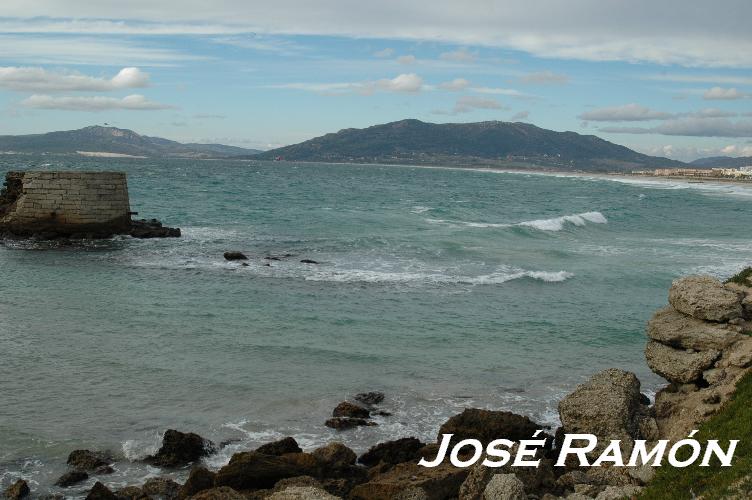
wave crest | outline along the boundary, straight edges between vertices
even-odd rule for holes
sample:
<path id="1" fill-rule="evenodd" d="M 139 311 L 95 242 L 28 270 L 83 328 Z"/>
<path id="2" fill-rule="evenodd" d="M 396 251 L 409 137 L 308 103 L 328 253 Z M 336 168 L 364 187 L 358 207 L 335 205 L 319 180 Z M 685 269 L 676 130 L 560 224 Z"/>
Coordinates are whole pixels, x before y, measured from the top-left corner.
<path id="1" fill-rule="evenodd" d="M 595 211 L 577 214 L 567 215 L 546 219 L 540 219 L 515 223 L 490 223 L 459 221 L 452 221 L 441 219 L 426 219 L 427 222 L 437 224 L 461 225 L 461 226 L 477 228 L 502 228 L 525 227 L 531 228 L 542 231 L 561 231 L 567 223 L 576 226 L 585 226 L 588 222 L 598 224 L 607 224 L 608 220 L 601 212 Z"/>

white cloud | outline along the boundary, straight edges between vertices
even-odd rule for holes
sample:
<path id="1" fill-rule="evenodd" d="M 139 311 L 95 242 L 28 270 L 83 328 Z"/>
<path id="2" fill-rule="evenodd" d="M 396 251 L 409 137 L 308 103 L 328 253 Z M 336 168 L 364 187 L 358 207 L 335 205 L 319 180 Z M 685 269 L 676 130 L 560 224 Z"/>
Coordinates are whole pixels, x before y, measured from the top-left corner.
<path id="1" fill-rule="evenodd" d="M 446 61 L 466 63 L 473 62 L 478 58 L 477 53 L 471 52 L 465 48 L 441 53 L 439 58 Z"/>
<path id="2" fill-rule="evenodd" d="M 713 74 L 686 74 L 665 73 L 656 75 L 650 75 L 641 78 L 646 80 L 679 82 L 684 83 L 711 83 L 731 85 L 735 84 L 740 85 L 752 85 L 752 77 L 747 77 L 731 75 Z"/>
<path id="3" fill-rule="evenodd" d="M 496 99 L 478 96 L 463 96 L 458 98 L 454 106 L 451 111 L 438 110 L 433 111 L 434 114 L 445 115 L 449 114 L 454 115 L 466 113 L 478 110 L 499 110 L 508 109 L 496 100 Z"/>
<path id="4" fill-rule="evenodd" d="M 301 90 L 333 95 L 352 93 L 358 93 L 366 95 L 370 95 L 377 91 L 396 92 L 417 93 L 424 89 L 423 79 L 415 73 L 401 74 L 391 79 L 382 79 L 373 81 L 357 82 L 317 83 L 292 83 L 272 85 L 265 86 L 269 88 Z"/>
<path id="5" fill-rule="evenodd" d="M 752 120 L 746 120 L 732 121 L 725 118 L 709 118 L 689 117 L 669 120 L 655 127 L 602 127 L 599 132 L 612 133 L 641 134 L 655 134 L 675 136 L 714 137 L 752 137 Z"/>
<path id="6" fill-rule="evenodd" d="M 691 161 L 696 159 L 705 157 L 726 156 L 738 157 L 741 156 L 752 156 L 752 146 L 747 145 L 743 146 L 733 144 L 721 147 L 710 147 L 678 146 L 670 145 L 660 145 L 647 148 L 640 148 L 639 146 L 632 148 L 654 156 L 663 156 L 684 161 Z"/>
<path id="7" fill-rule="evenodd" d="M 707 100 L 733 100 L 742 99 L 748 97 L 748 94 L 739 91 L 735 88 L 724 88 L 716 86 L 704 92 L 703 98 Z"/>
<path id="8" fill-rule="evenodd" d="M 549 71 L 542 71 L 530 73 L 521 77 L 520 82 L 528 84 L 546 85 L 567 84 L 569 81 L 569 77 L 565 74 L 560 74 Z"/>
<path id="9" fill-rule="evenodd" d="M 530 97 L 521 92 L 514 89 L 501 88 L 491 87 L 473 87 L 469 89 L 475 93 L 486 94 L 499 95 L 503 95 L 519 97 Z"/>
<path id="10" fill-rule="evenodd" d="M 659 112 L 638 104 L 633 103 L 620 106 L 600 108 L 580 114 L 578 118 L 588 121 L 639 121 L 660 120 L 672 117 L 670 113 Z"/>
<path id="11" fill-rule="evenodd" d="M 16 91 L 43 92 L 70 91 L 109 91 L 121 89 L 145 87 L 149 85 L 149 75 L 134 67 L 124 68 L 110 79 L 93 77 L 76 73 L 51 72 L 40 67 L 0 67 L 0 87 Z"/>
<path id="12" fill-rule="evenodd" d="M 439 89 L 451 91 L 458 91 L 463 90 L 471 84 L 468 80 L 461 78 L 457 78 L 450 81 L 444 82 L 438 85 Z"/>
<path id="13" fill-rule="evenodd" d="M 373 85 L 377 88 L 388 91 L 397 92 L 417 92 L 421 90 L 423 86 L 423 81 L 421 77 L 413 73 L 401 74 L 392 79 L 385 79 L 379 80 Z"/>
<path id="14" fill-rule="evenodd" d="M 394 49 L 388 47 L 381 50 L 374 52 L 373 56 L 380 58 L 387 58 L 392 57 L 394 53 Z"/>
<path id="15" fill-rule="evenodd" d="M 75 96 L 55 97 L 48 95 L 37 95 L 35 94 L 23 100 L 21 104 L 27 107 L 41 109 L 79 111 L 88 111 L 93 112 L 111 110 L 161 110 L 173 108 L 172 106 L 162 104 L 149 100 L 142 95 L 135 94 L 120 98 L 100 96 Z"/>
<path id="16" fill-rule="evenodd" d="M 413 55 L 405 55 L 397 57 L 397 61 L 398 63 L 406 65 L 414 64 L 417 60 L 415 56 Z"/>
<path id="17" fill-rule="evenodd" d="M 510 119 L 510 121 L 520 121 L 527 120 L 529 116 L 529 111 L 520 111 L 513 115 Z"/>

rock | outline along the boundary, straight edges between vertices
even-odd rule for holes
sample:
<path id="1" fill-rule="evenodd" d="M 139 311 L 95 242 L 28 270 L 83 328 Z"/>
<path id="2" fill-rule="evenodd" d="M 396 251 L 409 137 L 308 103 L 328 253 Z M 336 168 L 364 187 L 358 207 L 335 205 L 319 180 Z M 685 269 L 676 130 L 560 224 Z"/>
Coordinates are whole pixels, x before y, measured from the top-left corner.
<path id="1" fill-rule="evenodd" d="M 486 486 L 493 475 L 499 472 L 497 469 L 486 467 L 479 463 L 471 467 L 468 475 L 461 485 L 458 496 L 458 500 L 481 500 Z"/>
<path id="2" fill-rule="evenodd" d="M 165 500 L 172 500 L 177 498 L 181 485 L 170 479 L 158 477 L 148 479 L 142 487 L 142 490 L 146 495 L 159 497 Z"/>
<path id="3" fill-rule="evenodd" d="M 115 491 L 115 495 L 121 500 L 150 500 L 150 497 L 144 493 L 140 487 L 134 486 L 129 486 L 122 488 Z"/>
<path id="4" fill-rule="evenodd" d="M 359 393 L 354 396 L 354 399 L 359 402 L 368 406 L 374 406 L 384 401 L 385 397 L 383 392 L 374 391 L 370 392 Z"/>
<path id="5" fill-rule="evenodd" d="M 609 486 L 596 496 L 596 500 L 619 500 L 633 498 L 637 496 L 642 490 L 642 488 L 638 486 Z"/>
<path id="6" fill-rule="evenodd" d="M 359 458 L 359 462 L 369 467 L 382 462 L 389 464 L 395 464 L 421 459 L 420 451 L 425 445 L 419 439 L 412 437 L 408 437 L 382 443 L 376 445 L 372 447 Z"/>
<path id="7" fill-rule="evenodd" d="M 88 450 L 75 450 L 69 454 L 67 461 L 68 465 L 76 469 L 86 471 L 93 471 L 102 467 L 106 467 L 112 462 L 112 458 L 106 454 L 101 452 L 95 452 Z"/>
<path id="8" fill-rule="evenodd" d="M 641 485 L 645 485 L 651 481 L 655 476 L 656 472 L 656 468 L 650 465 L 646 464 L 641 466 L 633 467 L 629 467 L 626 469 L 629 476 L 635 480 Z"/>
<path id="9" fill-rule="evenodd" d="M 164 226 L 160 222 L 155 219 L 147 220 L 143 219 L 141 220 L 135 220 L 131 221 L 131 225 L 129 233 L 131 237 L 143 239 L 156 238 L 179 237 L 181 236 L 181 230 L 178 228 L 172 228 Z"/>
<path id="10" fill-rule="evenodd" d="M 349 466 L 354 465 L 357 458 L 356 453 L 343 444 L 338 442 L 333 442 L 325 446 L 317 448 L 311 454 L 328 469 L 337 469 Z"/>
<path id="11" fill-rule="evenodd" d="M 639 482 L 630 475 L 627 467 L 603 466 L 598 467 L 591 467 L 586 470 L 585 475 L 585 481 L 587 484 L 604 486 L 626 486 L 635 485 Z"/>
<path id="12" fill-rule="evenodd" d="M 86 500 L 120 500 L 110 489 L 108 489 L 105 485 L 98 481 L 97 481 L 90 491 L 86 497 Z"/>
<path id="13" fill-rule="evenodd" d="M 178 492 L 178 498 L 182 500 L 190 497 L 201 491 L 213 488 L 215 480 L 215 474 L 204 467 L 194 467 L 190 472 L 186 481 L 180 488 Z"/>
<path id="14" fill-rule="evenodd" d="M 734 367 L 739 368 L 746 368 L 752 365 L 752 337 L 744 336 L 743 339 L 736 343 L 726 350 L 717 365 L 723 368 L 730 368 Z"/>
<path id="15" fill-rule="evenodd" d="M 514 474 L 522 483 L 527 494 L 541 495 L 547 492 L 559 492 L 563 490 L 557 483 L 557 478 L 554 471 L 553 460 L 543 458 L 538 467 L 515 467 L 510 463 L 498 468 L 492 468 L 484 466 L 480 462 L 471 467 L 468 475 L 460 488 L 459 500 L 481 500 L 486 486 L 493 476 L 499 474 Z M 509 451 L 512 457 L 516 455 L 518 444 Z"/>
<path id="16" fill-rule="evenodd" d="M 573 392 L 562 399 L 558 406 L 563 432 L 567 433 L 594 434 L 599 438 L 599 447 L 594 453 L 603 450 L 610 439 L 620 439 L 631 445 L 633 439 L 639 438 L 637 419 L 640 409 L 640 382 L 633 373 L 617 369 L 607 369 L 593 376 L 590 380 L 576 388 Z"/>
<path id="17" fill-rule="evenodd" d="M 88 474 L 83 471 L 75 470 L 64 473 L 54 484 L 61 487 L 68 487 L 88 479 Z"/>
<path id="18" fill-rule="evenodd" d="M 280 457 L 254 452 L 243 452 L 234 454 L 229 463 L 220 469 L 216 474 L 215 481 L 215 486 L 228 486 L 238 490 L 271 488 L 282 479 L 305 475 L 318 475 L 316 469 L 318 465 L 315 458 L 311 455 L 302 453 L 285 455 Z"/>
<path id="19" fill-rule="evenodd" d="M 361 418 L 351 418 L 339 417 L 329 419 L 325 422 L 325 426 L 335 429 L 340 430 L 345 430 L 360 426 L 374 426 L 379 425 L 374 422 L 369 421 Z"/>
<path id="20" fill-rule="evenodd" d="M 218 487 L 202 491 L 191 497 L 192 500 L 246 500 L 246 497 L 229 487 Z"/>
<path id="21" fill-rule="evenodd" d="M 223 254 L 224 258 L 229 261 L 240 260 L 248 260 L 247 256 L 241 252 L 237 251 L 228 251 Z"/>
<path id="22" fill-rule="evenodd" d="M 541 427 L 527 417 L 504 411 L 495 411 L 479 409 L 466 409 L 462 413 L 452 417 L 440 427 L 438 438 L 440 442 L 443 434 L 453 434 L 451 441 L 452 446 L 463 439 L 477 439 L 486 444 L 492 440 L 504 438 L 516 441 L 529 438 Z"/>
<path id="23" fill-rule="evenodd" d="M 274 493 L 267 497 L 267 500 L 336 500 L 340 498 L 330 494 L 323 489 L 312 486 L 292 486 L 280 491 Z"/>
<path id="24" fill-rule="evenodd" d="M 448 499 L 457 497 L 461 485 L 468 474 L 468 469 L 455 467 L 449 464 L 443 464 L 433 468 L 422 467 L 414 463 L 403 463 L 395 466 L 386 473 L 376 475 L 368 482 L 355 486 L 350 493 L 350 500 L 390 500 L 400 498 L 422 498 L 431 500 Z"/>
<path id="25" fill-rule="evenodd" d="M 725 325 L 703 321 L 683 314 L 668 306 L 656 312 L 648 323 L 647 333 L 650 338 L 665 345 L 681 349 L 708 350 L 722 350 L 744 337 L 740 334 L 728 329 Z"/>
<path id="26" fill-rule="evenodd" d="M 163 437 L 162 446 L 154 456 L 147 457 L 145 461 L 154 465 L 165 467 L 176 467 L 186 465 L 212 453 L 215 449 L 213 443 L 194 433 L 184 433 L 171 429 L 166 431 Z"/>
<path id="27" fill-rule="evenodd" d="M 672 382 L 683 384 L 691 383 L 700 380 L 704 371 L 711 367 L 716 359 L 720 356 L 720 352 L 715 350 L 692 352 L 674 349 L 655 341 L 650 341 L 645 350 L 645 354 L 648 366 L 657 374 Z"/>
<path id="28" fill-rule="evenodd" d="M 725 288 L 721 282 L 711 276 L 705 275 L 685 277 L 674 281 L 669 291 L 669 303 L 680 312 L 699 319 L 722 322 L 739 317 L 742 313 L 741 298 L 737 292 Z"/>
<path id="29" fill-rule="evenodd" d="M 288 453 L 299 453 L 303 451 L 293 437 L 286 437 L 282 439 L 274 442 L 265 444 L 256 449 L 257 452 L 266 454 L 279 456 Z"/>
<path id="30" fill-rule="evenodd" d="M 299 262 L 306 264 L 318 264 L 320 263 L 316 261 L 311 259 L 303 259 Z"/>
<path id="31" fill-rule="evenodd" d="M 484 491 L 483 496 L 483 500 L 527 500 L 523 484 L 514 474 L 496 474 L 491 478 Z"/>
<path id="32" fill-rule="evenodd" d="M 22 479 L 19 479 L 13 484 L 4 491 L 4 497 L 9 500 L 19 500 L 26 497 L 30 496 L 30 490 L 26 481 Z"/>
<path id="33" fill-rule="evenodd" d="M 370 418 L 370 413 L 368 409 L 362 407 L 346 401 L 345 401 L 338 404 L 333 411 L 332 416 L 335 417 L 364 418 Z"/>

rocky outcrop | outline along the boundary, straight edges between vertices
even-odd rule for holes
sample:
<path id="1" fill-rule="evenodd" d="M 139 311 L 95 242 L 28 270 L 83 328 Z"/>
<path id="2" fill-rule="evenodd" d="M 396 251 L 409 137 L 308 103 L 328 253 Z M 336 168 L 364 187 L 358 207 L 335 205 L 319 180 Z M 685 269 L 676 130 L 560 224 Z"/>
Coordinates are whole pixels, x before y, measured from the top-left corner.
<path id="1" fill-rule="evenodd" d="M 483 493 L 483 500 L 527 500 L 527 496 L 525 492 L 523 483 L 513 474 L 496 474 L 491 479 L 486 486 Z"/>
<path id="2" fill-rule="evenodd" d="M 432 500 L 449 499 L 457 497 L 460 488 L 468 473 L 467 469 L 445 464 L 432 468 L 421 467 L 415 463 L 405 463 L 397 465 L 385 473 L 375 475 L 368 482 L 355 486 L 350 493 L 351 500 L 388 500 L 404 498 L 428 499 Z"/>
<path id="3" fill-rule="evenodd" d="M 742 314 L 741 298 L 738 293 L 723 286 L 721 282 L 711 276 L 701 275 L 684 277 L 673 282 L 669 292 L 669 302 L 677 311 L 698 319 L 718 322 L 727 321 L 737 318 Z"/>
<path id="4" fill-rule="evenodd" d="M 357 457 L 354 451 L 343 444 L 338 442 L 334 442 L 318 448 L 311 453 L 317 461 L 323 465 L 327 469 L 341 469 L 355 464 Z"/>
<path id="5" fill-rule="evenodd" d="M 683 384 L 693 383 L 700 380 L 704 371 L 711 367 L 721 354 L 717 350 L 698 351 L 676 349 L 652 340 L 646 347 L 645 354 L 648 366 L 657 374 L 672 382 Z"/>
<path id="6" fill-rule="evenodd" d="M 205 490 L 191 497 L 191 500 L 246 500 L 246 497 L 233 489 L 228 487 L 219 487 Z"/>
<path id="7" fill-rule="evenodd" d="M 383 402 L 385 398 L 385 393 L 376 391 L 372 391 L 370 392 L 359 393 L 354 396 L 355 400 L 369 407 L 377 405 Z"/>
<path id="8" fill-rule="evenodd" d="M 67 464 L 74 469 L 84 471 L 99 471 L 108 466 L 114 460 L 107 453 L 97 452 L 81 449 L 83 450 L 75 450 L 68 455 Z"/>
<path id="9" fill-rule="evenodd" d="M 212 453 L 216 450 L 213 443 L 194 433 L 185 433 L 170 429 L 164 433 L 162 445 L 156 454 L 145 459 L 147 463 L 163 467 L 176 467 L 186 465 Z"/>
<path id="10" fill-rule="evenodd" d="M 349 402 L 345 401 L 338 404 L 334 409 L 332 415 L 334 417 L 363 418 L 370 418 L 370 411 L 367 409 Z"/>
<path id="11" fill-rule="evenodd" d="M 729 328 L 729 324 L 722 324 L 705 321 L 683 314 L 669 305 L 655 313 L 648 323 L 647 330 L 648 335 L 652 340 L 677 349 L 689 349 L 697 351 L 722 350 L 728 347 L 735 342 L 744 338 L 742 334 L 738 333 L 735 328 Z"/>
<path id="12" fill-rule="evenodd" d="M 481 409 L 466 409 L 462 413 L 452 417 L 440 427 L 437 440 L 441 440 L 443 434 L 454 434 L 450 443 L 454 444 L 465 439 L 478 439 L 484 444 L 496 439 L 505 438 L 514 441 L 530 438 L 534 433 L 542 427 L 528 418 L 508 411 L 496 411 Z"/>
<path id="13" fill-rule="evenodd" d="M 81 482 L 87 480 L 89 476 L 86 472 L 77 470 L 64 473 L 54 484 L 61 487 L 68 487 Z"/>
<path id="14" fill-rule="evenodd" d="M 120 500 L 119 497 L 103 484 L 101 482 L 97 481 L 87 495 L 85 500 Z"/>
<path id="15" fill-rule="evenodd" d="M 291 486 L 281 491 L 273 493 L 267 497 L 267 500 L 336 500 L 340 498 L 332 495 L 323 489 L 315 486 Z"/>
<path id="16" fill-rule="evenodd" d="M 180 488 L 178 491 L 177 497 L 182 500 L 190 497 L 202 491 L 213 488 L 215 480 L 215 474 L 204 467 L 194 467 L 191 471 L 185 483 Z"/>
<path id="17" fill-rule="evenodd" d="M 282 439 L 274 442 L 265 444 L 256 449 L 257 452 L 269 455 L 280 456 L 289 453 L 299 453 L 303 451 L 293 437 L 286 437 Z"/>
<path id="18" fill-rule="evenodd" d="M 19 479 L 13 484 L 5 490 L 4 494 L 4 498 L 11 500 L 20 500 L 29 496 L 30 492 L 29 486 L 25 480 Z"/>
<path id="19" fill-rule="evenodd" d="M 318 462 L 312 455 L 303 453 L 296 453 L 279 456 L 266 455 L 256 452 L 243 452 L 234 454 L 229 463 L 220 469 L 216 475 L 215 486 L 228 486 L 237 490 L 271 488 L 282 479 L 305 475 L 318 475 Z"/>
<path id="20" fill-rule="evenodd" d="M 410 437 L 382 443 L 376 445 L 359 457 L 358 461 L 367 466 L 373 466 L 380 463 L 395 464 L 421 459 L 420 451 L 426 445 L 419 440 L 413 437 Z"/>

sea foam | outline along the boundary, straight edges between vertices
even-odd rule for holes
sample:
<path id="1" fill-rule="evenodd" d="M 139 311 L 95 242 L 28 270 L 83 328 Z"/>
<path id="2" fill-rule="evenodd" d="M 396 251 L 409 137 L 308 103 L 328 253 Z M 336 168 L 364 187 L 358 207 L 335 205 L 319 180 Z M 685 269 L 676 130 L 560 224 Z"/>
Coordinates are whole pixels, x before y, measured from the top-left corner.
<path id="1" fill-rule="evenodd" d="M 607 224 L 608 220 L 601 212 L 594 211 L 577 214 L 567 215 L 552 218 L 518 222 L 519 223 L 491 223 L 479 222 L 453 221 L 441 219 L 425 219 L 428 223 L 441 224 L 456 225 L 475 228 L 502 228 L 525 227 L 531 228 L 542 231 L 561 231 L 567 224 L 571 224 L 575 226 L 584 226 L 588 223 L 601 224 Z"/>

